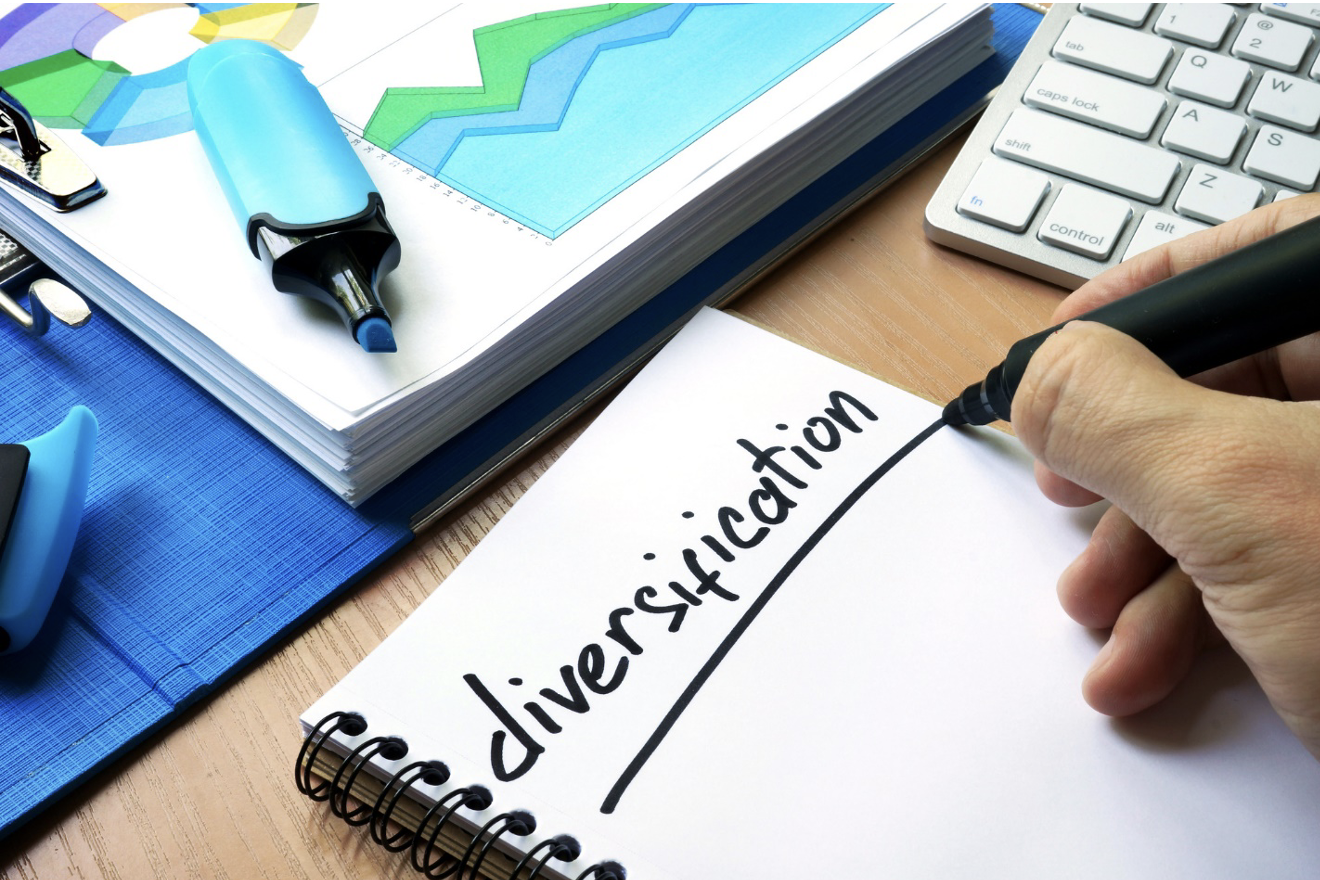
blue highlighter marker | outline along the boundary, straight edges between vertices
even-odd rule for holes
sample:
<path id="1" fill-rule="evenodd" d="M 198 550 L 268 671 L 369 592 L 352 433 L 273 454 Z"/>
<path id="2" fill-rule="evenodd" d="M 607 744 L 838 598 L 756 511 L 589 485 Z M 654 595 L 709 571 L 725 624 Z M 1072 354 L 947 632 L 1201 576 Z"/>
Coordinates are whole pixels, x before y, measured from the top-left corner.
<path id="1" fill-rule="evenodd" d="M 378 295 L 379 281 L 399 263 L 400 245 L 387 221 L 381 196 L 326 104 L 295 63 L 274 48 L 251 40 L 226 40 L 199 49 L 189 61 L 187 87 L 195 127 L 211 165 L 255 255 L 268 266 L 276 290 L 310 297 L 334 308 L 360 346 L 369 353 L 397 351 L 390 318 Z"/>
<path id="2" fill-rule="evenodd" d="M 81 520 L 98 430 L 96 419 L 88 408 L 75 406 L 61 424 L 49 432 L 25 443 L 0 445 L 0 655 L 25 648 L 36 635 L 49 610 L 66 569 Z"/>

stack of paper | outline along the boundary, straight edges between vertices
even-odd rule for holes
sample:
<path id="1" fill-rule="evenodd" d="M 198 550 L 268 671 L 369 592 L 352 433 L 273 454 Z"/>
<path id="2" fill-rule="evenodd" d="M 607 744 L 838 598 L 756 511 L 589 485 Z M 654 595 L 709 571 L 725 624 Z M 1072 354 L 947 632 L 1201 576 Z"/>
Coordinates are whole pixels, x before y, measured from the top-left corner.
<path id="1" fill-rule="evenodd" d="M 107 198 L 67 215 L 56 215 L 10 191 L 0 192 L 0 219 L 53 267 L 351 504 L 360 502 L 425 455 L 674 282 L 707 256 L 991 54 L 989 10 L 975 6 L 799 4 L 701 5 L 616 4 L 544 13 L 544 3 L 506 2 L 437 7 L 420 3 L 391 4 L 388 15 L 349 5 L 170 9 L 66 4 L 15 10 L 0 20 L 0 82 L 46 124 L 66 128 L 64 139 L 94 168 L 109 191 Z M 184 88 L 188 53 L 205 42 L 232 37 L 260 38 L 287 51 L 321 90 L 370 170 L 402 246 L 402 264 L 382 285 L 399 347 L 397 355 L 366 354 L 332 312 L 319 304 L 276 292 L 229 210 L 191 127 Z"/>

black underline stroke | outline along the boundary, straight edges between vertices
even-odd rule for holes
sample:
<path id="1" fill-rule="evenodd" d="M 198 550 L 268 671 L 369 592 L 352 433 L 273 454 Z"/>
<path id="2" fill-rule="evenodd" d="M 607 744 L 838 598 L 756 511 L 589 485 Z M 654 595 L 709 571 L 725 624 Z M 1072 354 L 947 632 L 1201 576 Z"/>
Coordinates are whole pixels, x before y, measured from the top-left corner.
<path id="1" fill-rule="evenodd" d="M 605 814 L 612 813 L 627 788 L 705 683 L 782 585 L 814 548 L 870 488 L 903 459 L 946 423 L 941 419 L 926 428 L 872 472 L 835 508 L 779 570 L 702 667 L 610 790 L 600 809 Z"/>

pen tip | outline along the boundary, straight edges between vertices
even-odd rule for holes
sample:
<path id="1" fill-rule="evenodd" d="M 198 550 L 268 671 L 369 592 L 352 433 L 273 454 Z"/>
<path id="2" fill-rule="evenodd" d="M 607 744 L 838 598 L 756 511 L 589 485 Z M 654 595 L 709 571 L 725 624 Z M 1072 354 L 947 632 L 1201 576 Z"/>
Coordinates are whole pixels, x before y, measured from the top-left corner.
<path id="1" fill-rule="evenodd" d="M 961 400 L 956 398 L 944 407 L 942 411 L 941 419 L 943 423 L 951 427 L 956 427 L 967 424 L 968 421 L 961 405 Z"/>
<path id="2" fill-rule="evenodd" d="M 397 347 L 390 323 L 386 319 L 379 317 L 370 317 L 360 323 L 357 328 L 355 335 L 358 342 L 364 350 L 370 353 L 397 352 Z"/>

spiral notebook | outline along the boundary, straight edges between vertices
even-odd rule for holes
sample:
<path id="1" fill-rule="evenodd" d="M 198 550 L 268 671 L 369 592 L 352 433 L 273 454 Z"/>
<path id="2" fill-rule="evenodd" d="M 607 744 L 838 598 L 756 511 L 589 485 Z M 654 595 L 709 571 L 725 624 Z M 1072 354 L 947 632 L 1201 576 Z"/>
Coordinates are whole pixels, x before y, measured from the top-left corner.
<path id="1" fill-rule="evenodd" d="M 1239 662 L 1228 652 L 1207 656 L 1172 700 L 1137 718 L 1113 722 L 1082 703 L 1078 683 L 1102 639 L 1065 618 L 1053 595 L 1056 576 L 1084 544 L 1095 514 L 1055 508 L 1034 487 L 1030 459 L 1013 439 L 995 430 L 934 429 L 940 408 L 724 313 L 706 310 L 664 349 L 404 624 L 304 714 L 300 787 L 369 835 L 437 876 L 456 865 L 490 876 L 652 880 L 798 877 L 1215 878 L 1311 876 L 1320 854 L 1320 767 L 1289 733 Z"/>

